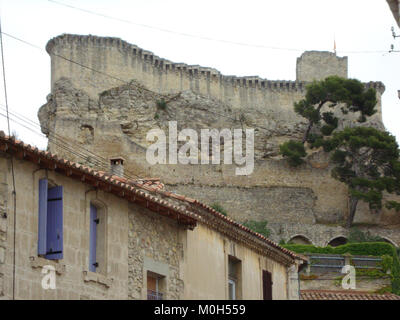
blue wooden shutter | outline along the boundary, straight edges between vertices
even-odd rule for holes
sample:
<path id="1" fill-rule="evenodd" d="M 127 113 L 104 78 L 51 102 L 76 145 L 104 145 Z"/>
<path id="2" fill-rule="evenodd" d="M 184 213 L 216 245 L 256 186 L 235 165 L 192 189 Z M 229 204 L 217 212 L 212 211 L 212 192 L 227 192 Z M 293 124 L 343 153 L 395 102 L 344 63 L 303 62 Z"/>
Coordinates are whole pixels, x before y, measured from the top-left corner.
<path id="1" fill-rule="evenodd" d="M 63 259 L 63 186 L 58 186 L 53 188 L 48 189 L 47 214 L 47 246 L 46 259 Z"/>
<path id="2" fill-rule="evenodd" d="M 96 267 L 97 265 L 96 260 L 96 256 L 97 234 L 97 222 L 98 224 L 97 215 L 97 209 L 94 205 L 90 204 L 90 233 L 89 264 L 89 271 L 96 272 Z"/>
<path id="3" fill-rule="evenodd" d="M 47 240 L 46 242 L 47 234 L 47 209 L 48 187 L 48 183 L 47 179 L 40 179 L 39 182 L 39 199 L 38 222 L 38 255 L 46 255 L 46 248 Z"/>

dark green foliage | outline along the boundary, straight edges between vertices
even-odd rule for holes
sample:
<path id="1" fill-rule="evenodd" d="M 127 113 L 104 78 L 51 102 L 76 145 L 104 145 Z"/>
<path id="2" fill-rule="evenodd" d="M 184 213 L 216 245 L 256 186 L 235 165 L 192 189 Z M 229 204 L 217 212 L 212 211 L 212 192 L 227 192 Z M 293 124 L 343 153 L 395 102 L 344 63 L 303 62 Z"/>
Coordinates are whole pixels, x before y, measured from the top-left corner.
<path id="1" fill-rule="evenodd" d="M 333 112 L 326 112 L 321 115 L 321 109 L 326 105 L 330 108 L 334 108 L 341 104 L 340 110 L 345 114 L 349 112 L 360 112 L 359 122 L 365 122 L 366 116 L 370 116 L 376 113 L 375 106 L 377 103 L 376 96 L 376 92 L 373 88 L 368 89 L 359 81 L 355 79 L 347 79 L 336 76 L 330 76 L 323 80 L 319 81 L 315 81 L 307 86 L 305 99 L 298 101 L 294 105 L 295 112 L 308 120 L 310 129 L 316 124 L 320 124 L 321 120 L 330 128 L 325 127 L 323 134 L 329 136 L 338 124 L 338 119 L 334 116 Z M 303 142 L 307 140 L 309 131 L 306 134 Z"/>
<path id="2" fill-rule="evenodd" d="M 384 242 L 383 238 L 376 236 L 370 235 L 369 232 L 364 232 L 360 230 L 357 228 L 352 228 L 349 233 L 348 242 L 349 243 L 354 243 L 373 242 Z"/>
<path id="3" fill-rule="evenodd" d="M 294 103 L 294 109 L 297 114 L 307 119 L 308 125 L 306 130 L 303 136 L 302 143 L 309 142 L 311 147 L 320 147 L 323 141 L 323 136 L 330 136 L 338 126 L 338 119 L 333 112 L 322 112 L 322 108 L 326 106 L 333 110 L 336 109 L 341 110 L 342 114 L 347 114 L 349 111 L 354 112 L 360 112 L 359 122 L 365 122 L 367 117 L 376 113 L 375 106 L 377 103 L 375 90 L 371 88 L 367 89 L 361 82 L 355 79 L 347 79 L 336 76 L 330 76 L 323 80 L 319 81 L 315 81 L 307 86 L 305 98 L 299 101 Z M 280 145 L 284 147 L 283 153 L 281 147 L 281 154 L 285 157 L 289 158 L 291 165 L 297 166 L 303 162 L 301 158 L 306 156 L 305 151 L 303 157 L 299 154 L 297 145 L 293 144 L 291 145 Z M 312 129 L 317 129 L 318 133 L 312 133 Z M 295 150 L 289 150 L 293 146 Z"/>
<path id="4" fill-rule="evenodd" d="M 382 261 L 380 263 L 381 268 L 382 266 L 382 271 L 385 273 L 391 269 L 393 265 L 393 256 L 389 255 L 383 255 L 382 257 Z"/>
<path id="5" fill-rule="evenodd" d="M 392 245 L 388 243 L 378 242 L 366 242 L 364 243 L 350 243 L 335 247 L 328 246 L 326 247 L 318 247 L 311 245 L 288 244 L 282 246 L 287 249 L 299 253 L 307 253 L 330 254 L 343 254 L 347 253 L 352 255 L 389 256 L 394 260 L 390 268 L 391 269 L 392 283 L 392 292 L 400 295 L 400 263 L 396 248 Z M 388 258 L 383 258 L 384 267 L 388 268 Z"/>
<path id="6" fill-rule="evenodd" d="M 251 220 L 244 222 L 243 225 L 254 231 L 263 235 L 266 237 L 269 237 L 270 233 L 270 231 L 267 227 L 267 221 L 256 221 Z"/>
<path id="7" fill-rule="evenodd" d="M 156 104 L 159 109 L 165 110 L 167 106 L 167 102 L 162 98 L 161 99 L 156 101 Z"/>
<path id="8" fill-rule="evenodd" d="M 313 245 L 295 244 L 288 244 L 284 245 L 284 247 L 295 252 L 300 253 L 310 253 L 333 254 L 343 254 L 348 253 L 354 255 L 362 255 L 381 256 L 385 254 L 392 256 L 396 251 L 393 245 L 385 242 L 366 242 L 364 243 L 349 243 L 335 247 L 328 246 L 326 247 L 318 247 Z"/>
<path id="9" fill-rule="evenodd" d="M 371 127 L 358 127 L 354 128 L 346 128 L 342 131 L 336 132 L 330 137 L 323 140 L 319 140 L 314 143 L 322 146 L 326 152 L 331 152 L 331 159 L 335 166 L 332 170 L 332 176 L 336 179 L 348 185 L 350 199 L 355 204 L 351 209 L 347 225 L 349 227 L 351 226 L 358 200 L 361 200 L 369 204 L 370 209 L 377 210 L 382 209 L 383 192 L 400 194 L 400 175 L 399 152 L 398 146 L 394 137 L 387 132 L 381 131 Z M 400 210 L 400 204 L 394 201 L 390 201 L 385 204 L 389 208 Z"/>
<path id="10" fill-rule="evenodd" d="M 227 216 L 227 211 L 218 203 L 214 203 L 211 205 L 211 209 L 212 208 L 217 211 L 224 215 L 225 216 Z"/>
<path id="11" fill-rule="evenodd" d="M 317 105 L 317 109 L 321 103 L 323 104 L 327 102 L 330 103 L 329 107 L 334 108 L 340 103 L 344 104 L 343 110 L 355 112 L 361 112 L 362 117 L 358 120 L 362 122 L 365 121 L 362 116 L 370 116 L 376 113 L 375 106 L 377 102 L 376 97 L 376 92 L 373 88 L 366 89 L 363 83 L 355 79 L 347 79 L 336 76 L 331 76 L 321 81 L 315 81 L 307 87 L 306 98 L 300 101 L 304 101 L 303 105 Z M 318 119 L 318 116 L 313 115 L 312 120 Z"/>
<path id="12" fill-rule="evenodd" d="M 306 152 L 303 144 L 300 142 L 292 140 L 290 140 L 280 145 L 280 152 L 283 156 L 287 158 L 291 166 L 296 167 L 294 166 L 298 166 L 304 162 L 302 158 L 306 156 Z"/>

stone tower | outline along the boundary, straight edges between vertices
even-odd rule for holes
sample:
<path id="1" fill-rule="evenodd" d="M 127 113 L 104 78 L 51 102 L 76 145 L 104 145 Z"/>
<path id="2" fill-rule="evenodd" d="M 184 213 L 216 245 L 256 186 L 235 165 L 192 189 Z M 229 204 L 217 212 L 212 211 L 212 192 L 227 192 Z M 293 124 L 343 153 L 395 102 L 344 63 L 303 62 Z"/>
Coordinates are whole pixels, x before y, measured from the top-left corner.
<path id="1" fill-rule="evenodd" d="M 296 81 L 311 81 L 316 80 L 318 81 L 332 75 L 336 75 L 344 78 L 348 77 L 348 57 L 339 57 L 334 53 L 329 52 L 313 51 L 307 51 L 302 54 L 297 60 L 296 71 Z"/>

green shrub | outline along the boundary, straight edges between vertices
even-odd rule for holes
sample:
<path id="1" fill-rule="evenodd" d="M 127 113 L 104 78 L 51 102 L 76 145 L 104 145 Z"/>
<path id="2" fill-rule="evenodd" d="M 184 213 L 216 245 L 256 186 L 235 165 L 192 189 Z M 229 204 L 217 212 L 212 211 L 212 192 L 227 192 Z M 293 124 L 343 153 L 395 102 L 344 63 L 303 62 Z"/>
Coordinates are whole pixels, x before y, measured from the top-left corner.
<path id="1" fill-rule="evenodd" d="M 225 216 L 227 216 L 227 211 L 218 203 L 214 203 L 211 205 L 211 209 L 212 208 L 217 211 L 224 215 Z"/>
<path id="2" fill-rule="evenodd" d="M 270 233 L 270 231 L 267 227 L 267 221 L 257 221 L 249 220 L 245 222 L 244 221 L 243 225 L 254 231 L 263 235 L 266 237 L 269 237 Z"/>
<path id="3" fill-rule="evenodd" d="M 167 106 L 167 102 L 162 98 L 162 99 L 156 101 L 156 104 L 159 109 L 165 110 Z"/>
<path id="4" fill-rule="evenodd" d="M 303 159 L 306 155 L 306 152 L 304 146 L 301 142 L 292 140 L 288 140 L 290 141 L 285 142 L 279 146 L 281 154 L 288 159 L 290 165 L 294 167 L 301 165 L 304 161 Z"/>
<path id="5" fill-rule="evenodd" d="M 349 233 L 348 242 L 349 243 L 353 243 L 372 242 L 384 242 L 382 238 L 378 236 L 373 236 L 369 234 L 369 232 L 364 233 L 364 232 L 357 228 L 352 228 Z"/>
<path id="6" fill-rule="evenodd" d="M 383 242 L 365 242 L 361 243 L 350 243 L 335 247 L 328 246 L 326 247 L 317 247 L 312 245 L 290 244 L 282 245 L 287 249 L 299 253 L 338 254 L 364 255 L 377 256 L 382 257 L 382 267 L 387 270 L 390 269 L 392 279 L 391 283 L 392 287 L 392 292 L 396 294 L 400 294 L 400 263 L 396 248 L 391 244 Z M 390 266 L 390 259 L 384 256 L 388 256 L 392 259 L 392 263 Z"/>

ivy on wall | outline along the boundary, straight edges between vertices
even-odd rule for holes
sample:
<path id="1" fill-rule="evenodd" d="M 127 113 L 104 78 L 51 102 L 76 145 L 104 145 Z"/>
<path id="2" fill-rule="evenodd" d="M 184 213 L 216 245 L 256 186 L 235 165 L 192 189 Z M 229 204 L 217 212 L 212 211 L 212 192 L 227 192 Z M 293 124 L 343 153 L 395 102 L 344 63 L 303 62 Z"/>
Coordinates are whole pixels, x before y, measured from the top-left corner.
<path id="1" fill-rule="evenodd" d="M 377 256 L 382 257 L 382 266 L 384 270 L 391 270 L 391 276 L 392 292 L 400 295 L 400 261 L 395 247 L 389 243 L 381 242 L 366 242 L 362 243 L 350 243 L 335 247 L 328 246 L 326 247 L 317 247 L 312 245 L 292 244 L 281 245 L 287 249 L 299 253 L 306 253 L 313 254 L 311 253 L 324 254 L 347 254 L 356 255 Z"/>

